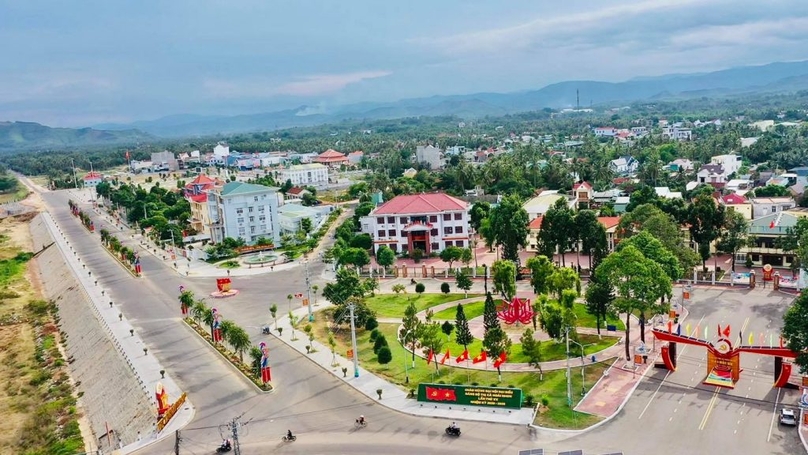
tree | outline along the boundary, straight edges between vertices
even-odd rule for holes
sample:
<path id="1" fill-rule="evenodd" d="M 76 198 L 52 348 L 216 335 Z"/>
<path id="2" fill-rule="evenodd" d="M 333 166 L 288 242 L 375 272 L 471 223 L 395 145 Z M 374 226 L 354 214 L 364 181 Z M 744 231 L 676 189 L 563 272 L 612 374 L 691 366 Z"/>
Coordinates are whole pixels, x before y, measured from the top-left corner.
<path id="1" fill-rule="evenodd" d="M 562 265 L 565 265 L 565 254 L 571 247 L 576 238 L 575 234 L 576 230 L 574 214 L 567 204 L 566 198 L 560 198 L 555 203 L 545 214 L 542 218 L 540 230 L 538 236 L 538 247 L 541 254 L 551 258 L 557 253 L 561 255 Z"/>
<path id="2" fill-rule="evenodd" d="M 450 291 L 450 287 L 449 283 L 444 282 L 442 283 L 441 284 L 441 292 L 445 294 L 448 294 Z"/>
<path id="3" fill-rule="evenodd" d="M 299 325 L 300 319 L 291 311 L 290 310 L 288 314 L 289 324 L 292 330 L 291 341 L 296 341 L 297 339 L 295 333 L 295 332 Z"/>
<path id="4" fill-rule="evenodd" d="M 753 190 L 753 196 L 758 198 L 763 197 L 782 197 L 790 195 L 789 189 L 787 187 L 779 185 L 765 185 L 767 186 L 760 187 Z"/>
<path id="5" fill-rule="evenodd" d="M 493 298 L 490 292 L 488 292 L 485 299 L 483 316 L 484 318 L 484 327 L 486 332 L 491 329 L 499 326 L 499 321 L 497 312 L 497 308 Z"/>
<path id="6" fill-rule="evenodd" d="M 370 258 L 367 250 L 361 248 L 351 247 L 344 250 L 340 256 L 339 261 L 341 264 L 352 265 L 358 269 L 360 269 L 370 263 Z"/>
<path id="7" fill-rule="evenodd" d="M 733 210 L 726 213 L 723 225 L 720 232 L 718 241 L 716 245 L 717 250 L 731 255 L 731 268 L 734 273 L 735 270 L 735 262 L 738 251 L 748 243 L 748 234 L 749 224 L 743 216 L 743 215 Z"/>
<path id="8" fill-rule="evenodd" d="M 275 328 L 277 329 L 277 314 L 278 308 L 277 304 L 273 303 L 270 307 L 269 312 L 270 310 L 271 315 L 274 320 L 275 324 Z"/>
<path id="9" fill-rule="evenodd" d="M 471 248 L 461 248 L 461 254 L 460 261 L 467 267 L 468 267 L 473 258 L 473 254 Z"/>
<path id="10" fill-rule="evenodd" d="M 350 322 L 347 318 L 348 311 L 348 305 L 353 304 L 354 308 L 355 322 L 357 326 L 364 326 L 368 318 L 375 316 L 375 314 L 366 304 L 363 300 L 370 287 L 368 281 L 374 282 L 371 280 L 361 280 L 356 272 L 349 269 L 344 268 L 337 271 L 336 278 L 334 282 L 327 283 L 323 289 L 322 294 L 327 300 L 334 304 L 336 308 L 333 314 L 337 323 Z"/>
<path id="11" fill-rule="evenodd" d="M 459 247 L 455 246 L 448 246 L 438 254 L 440 258 L 443 262 L 447 262 L 449 265 L 449 267 L 451 270 L 453 262 L 462 259 L 463 253 L 463 249 Z"/>
<path id="12" fill-rule="evenodd" d="M 800 368 L 800 373 L 805 374 L 808 370 L 808 291 L 803 291 L 794 301 L 785 314 L 783 318 L 783 325 L 782 336 L 786 343 L 788 348 L 797 354 L 795 362 Z"/>
<path id="13" fill-rule="evenodd" d="M 387 346 L 383 346 L 385 347 L 380 348 L 377 354 L 377 361 L 382 365 L 386 365 L 392 361 L 392 354 L 391 349 Z"/>
<path id="14" fill-rule="evenodd" d="M 376 261 L 379 265 L 383 267 L 386 274 L 386 269 L 390 267 L 395 263 L 396 257 L 395 252 L 386 245 L 381 245 L 376 253 Z"/>
<path id="15" fill-rule="evenodd" d="M 374 345 L 373 350 L 374 354 L 378 354 L 379 350 L 383 347 L 389 346 L 388 345 L 388 341 L 387 343 L 386 338 L 383 334 L 379 333 L 376 337 L 374 341 Z"/>
<path id="16" fill-rule="evenodd" d="M 468 296 L 468 291 L 473 287 L 473 282 L 469 274 L 464 271 L 459 271 L 455 276 L 456 286 L 464 291 L 464 297 L 467 298 Z"/>
<path id="17" fill-rule="evenodd" d="M 502 258 L 519 264 L 519 247 L 525 247 L 529 231 L 528 225 L 530 221 L 527 213 L 522 206 L 521 201 L 518 196 L 514 194 L 503 198 L 500 204 L 495 208 L 491 210 L 490 220 L 495 244 L 503 248 Z"/>
<path id="18" fill-rule="evenodd" d="M 187 311 L 193 304 L 195 300 L 193 291 L 189 290 L 184 290 L 180 293 L 179 300 L 183 312 Z"/>
<path id="19" fill-rule="evenodd" d="M 457 343 L 464 346 L 464 350 L 467 350 L 468 344 L 472 343 L 473 339 L 462 304 L 458 304 L 457 306 L 455 324 L 455 339 Z"/>
<path id="20" fill-rule="evenodd" d="M 573 269 L 565 267 L 561 267 L 555 269 L 548 279 L 548 288 L 560 301 L 563 291 L 569 289 L 575 291 L 576 295 L 580 295 L 581 289 L 581 283 L 580 276 Z"/>
<path id="21" fill-rule="evenodd" d="M 419 338 L 419 333 L 423 323 L 418 319 L 417 314 L 418 310 L 414 303 L 415 302 L 410 302 L 404 312 L 404 316 L 402 320 L 402 327 L 399 336 L 402 343 L 406 346 L 407 344 L 411 345 L 412 359 L 412 363 L 414 368 L 416 343 Z"/>
<path id="22" fill-rule="evenodd" d="M 624 215 L 621 219 L 617 229 L 619 237 L 626 239 L 642 231 L 646 231 L 656 238 L 670 251 L 676 256 L 683 271 L 690 271 L 697 263 L 700 257 L 685 243 L 684 236 L 678 222 L 670 215 L 663 212 L 657 207 L 651 204 L 645 204 L 638 207 L 633 211 Z"/>
<path id="23" fill-rule="evenodd" d="M 542 380 L 543 378 L 543 372 L 541 366 L 541 357 L 542 359 L 540 342 L 534 338 L 534 330 L 530 328 L 526 328 L 523 334 L 520 338 L 521 348 L 523 353 L 529 360 L 528 364 L 539 369 Z"/>
<path id="24" fill-rule="evenodd" d="M 498 260 L 493 263 L 492 268 L 492 278 L 495 291 L 501 294 L 506 302 L 510 302 L 516 294 L 516 267 L 513 261 L 507 260 Z"/>
<path id="25" fill-rule="evenodd" d="M 402 284 L 395 284 L 394 286 L 393 284 L 392 291 L 396 294 L 398 294 L 402 292 L 406 293 L 406 287 Z"/>
<path id="26" fill-rule="evenodd" d="M 365 330 L 370 331 L 371 331 L 379 326 L 378 322 L 375 316 L 372 316 L 367 318 L 364 325 Z"/>
<path id="27" fill-rule="evenodd" d="M 425 292 L 425 286 L 424 284 L 419 282 L 419 283 L 416 284 L 415 289 L 416 293 L 420 295 L 419 296 Z"/>
<path id="28" fill-rule="evenodd" d="M 251 345 L 249 334 L 242 328 L 236 325 L 227 335 L 227 341 L 233 349 L 239 356 L 239 360 L 243 363 L 243 354 Z"/>
<path id="29" fill-rule="evenodd" d="M 369 234 L 358 234 L 351 239 L 349 243 L 350 247 L 355 248 L 360 248 L 367 251 L 371 249 L 373 245 L 373 241 Z"/>
<path id="30" fill-rule="evenodd" d="M 311 232 L 313 228 L 312 220 L 310 218 L 306 217 L 300 220 L 300 228 L 303 233 L 308 237 L 308 236 Z"/>
<path id="31" fill-rule="evenodd" d="M 483 239 L 490 252 L 493 252 L 493 247 L 496 243 L 496 234 L 492 226 L 490 218 L 485 218 L 481 224 L 480 228 L 478 232 Z"/>
<path id="32" fill-rule="evenodd" d="M 336 341 L 333 335 L 333 333 L 329 332 L 328 337 L 328 342 L 330 349 L 332 352 L 332 365 L 333 367 L 336 363 Z"/>
<path id="33" fill-rule="evenodd" d="M 608 256 L 598 267 L 596 271 L 600 280 L 617 290 L 617 297 L 614 302 L 616 309 L 622 313 L 626 314 L 626 324 L 625 349 L 626 359 L 630 360 L 630 316 L 636 309 L 644 314 L 658 300 L 663 296 L 671 294 L 671 281 L 660 265 L 647 258 L 634 246 L 629 246 Z M 644 321 L 641 317 L 641 337 L 644 342 Z"/>
<path id="34" fill-rule="evenodd" d="M 483 340 L 483 347 L 486 351 L 489 357 L 494 358 L 499 357 L 502 353 L 509 354 L 512 343 L 509 337 L 499 324 L 498 322 L 497 325 L 489 330 L 486 330 Z M 498 374 L 501 374 L 500 367 L 497 366 Z"/>
<path id="35" fill-rule="evenodd" d="M 553 301 L 547 301 L 542 307 L 539 317 L 539 322 L 542 329 L 553 339 L 560 339 L 563 332 L 564 319 L 563 314 L 563 310 L 557 302 Z"/>
<path id="36" fill-rule="evenodd" d="M 720 230 L 724 223 L 725 212 L 723 206 L 716 204 L 711 195 L 707 193 L 699 193 L 688 208 L 685 216 L 688 224 L 692 240 L 698 245 L 698 249 L 702 262 L 702 268 L 706 271 L 706 261 L 710 256 L 710 244 L 718 237 Z"/>
<path id="37" fill-rule="evenodd" d="M 528 258 L 526 265 L 529 269 L 531 274 L 530 281 L 535 294 L 547 294 L 549 291 L 549 277 L 553 274 L 555 267 L 548 257 L 543 255 Z"/>
<path id="38" fill-rule="evenodd" d="M 447 341 L 449 341 L 450 337 L 451 334 L 454 329 L 454 325 L 449 321 L 444 321 L 441 325 L 441 329 L 443 333 L 447 336 Z"/>
<path id="39" fill-rule="evenodd" d="M 602 322 L 605 322 L 607 317 L 613 313 L 611 306 L 614 299 L 614 295 L 611 286 L 607 283 L 602 282 L 600 278 L 594 273 L 586 290 L 585 297 L 588 313 L 596 317 L 596 328 L 600 336 Z"/>
<path id="40" fill-rule="evenodd" d="M 444 343 L 442 335 L 441 325 L 436 322 L 423 325 L 419 334 L 419 338 L 424 354 L 428 356 L 430 352 L 436 357 L 442 350 Z M 436 372 L 438 372 L 438 362 L 434 361 Z"/>
<path id="41" fill-rule="evenodd" d="M 598 220 L 594 211 L 590 210 L 580 210 L 574 217 L 574 223 L 576 228 L 577 240 L 581 242 L 581 247 L 588 257 L 589 267 L 590 271 L 595 269 L 597 265 L 606 255 L 608 251 L 607 238 L 605 227 Z M 593 263 L 593 255 L 596 257 Z"/>
<path id="42" fill-rule="evenodd" d="M 639 250 L 645 257 L 654 261 L 662 267 L 668 277 L 672 281 L 677 281 L 682 277 L 683 271 L 679 265 L 678 260 L 661 242 L 646 231 L 641 231 L 640 233 L 620 242 L 617 248 L 618 251 L 629 246 L 633 246 Z"/>
<path id="43" fill-rule="evenodd" d="M 491 209 L 490 203 L 483 201 L 474 204 L 471 209 L 469 213 L 470 221 L 470 226 L 476 231 L 474 232 L 479 232 L 481 226 L 483 221 L 489 216 Z"/>

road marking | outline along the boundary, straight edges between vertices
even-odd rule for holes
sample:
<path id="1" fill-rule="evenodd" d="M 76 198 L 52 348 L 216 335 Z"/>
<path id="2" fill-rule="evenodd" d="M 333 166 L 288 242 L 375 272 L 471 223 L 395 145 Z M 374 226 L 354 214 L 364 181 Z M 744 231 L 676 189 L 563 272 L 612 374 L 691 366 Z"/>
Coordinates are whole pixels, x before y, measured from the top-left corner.
<path id="1" fill-rule="evenodd" d="M 652 395 L 648 402 L 641 413 L 638 417 L 638 420 L 642 418 L 645 413 L 654 399 L 666 380 L 670 376 L 671 371 L 669 370 L 661 382 L 656 390 Z M 676 357 L 677 361 L 680 356 L 681 357 L 688 346 L 686 345 L 679 351 Z M 702 317 L 697 324 L 697 326 L 701 324 L 705 316 Z"/>
<path id="2" fill-rule="evenodd" d="M 767 438 L 767 442 L 769 442 L 771 437 L 775 420 L 777 414 L 777 410 L 780 394 L 782 390 L 782 388 L 778 388 L 778 392 L 777 393 L 773 411 L 769 432 Z"/>
<path id="3" fill-rule="evenodd" d="M 718 395 L 721 388 L 717 386 L 710 401 L 704 416 L 699 426 L 699 430 L 703 430 L 706 426 L 706 424 L 717 401 Z"/>

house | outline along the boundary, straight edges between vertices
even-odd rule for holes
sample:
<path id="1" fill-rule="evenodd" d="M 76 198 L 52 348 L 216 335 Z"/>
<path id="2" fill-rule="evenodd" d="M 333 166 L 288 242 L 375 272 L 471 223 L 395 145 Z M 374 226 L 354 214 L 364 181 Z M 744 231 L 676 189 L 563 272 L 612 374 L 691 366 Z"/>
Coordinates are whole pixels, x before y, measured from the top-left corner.
<path id="1" fill-rule="evenodd" d="M 304 188 L 296 186 L 289 189 L 286 193 L 285 199 L 290 200 L 301 200 L 305 194 L 310 194 L 310 192 Z"/>
<path id="2" fill-rule="evenodd" d="M 686 172 L 694 170 L 694 164 L 690 159 L 679 158 L 667 164 L 667 168 L 672 172 Z"/>
<path id="3" fill-rule="evenodd" d="M 757 219 L 788 210 L 797 206 L 796 201 L 790 197 L 760 197 L 748 199 L 752 206 L 752 213 L 753 219 Z"/>
<path id="4" fill-rule="evenodd" d="M 615 213 L 621 214 L 626 212 L 627 207 L 630 202 L 630 196 L 620 196 L 614 199 L 614 209 Z"/>
<path id="5" fill-rule="evenodd" d="M 285 204 L 279 207 L 279 220 L 282 233 L 287 234 L 294 234 L 300 230 L 302 220 L 308 218 L 311 222 L 312 228 L 312 232 L 316 231 L 327 216 L 323 214 L 322 210 L 316 208 L 308 207 L 298 204 Z"/>
<path id="6" fill-rule="evenodd" d="M 354 166 L 359 166 L 364 156 L 364 152 L 362 151 L 353 151 L 355 152 L 350 152 L 347 157 L 348 157 L 348 163 Z"/>
<path id="7" fill-rule="evenodd" d="M 224 183 L 217 178 L 213 179 L 204 174 L 200 174 L 192 181 L 183 187 L 183 195 L 186 197 L 194 196 L 203 194 L 215 188 L 221 187 Z"/>
<path id="8" fill-rule="evenodd" d="M 634 126 L 636 127 L 631 127 L 630 131 L 633 136 L 638 137 L 642 137 L 648 134 L 648 132 L 647 127 L 643 126 Z"/>
<path id="9" fill-rule="evenodd" d="M 103 181 L 103 177 L 101 173 L 92 171 L 88 173 L 83 177 L 83 183 L 84 187 L 95 187 Z"/>
<path id="10" fill-rule="evenodd" d="M 385 244 L 396 252 L 407 253 L 418 249 L 427 254 L 438 252 L 449 246 L 469 247 L 469 226 L 468 203 L 443 193 L 431 193 L 427 194 L 400 195 L 374 209 L 371 213 L 360 220 L 361 232 L 370 234 L 373 239 L 374 250 Z"/>
<path id="11" fill-rule="evenodd" d="M 340 165 L 349 164 L 349 159 L 345 155 L 333 149 L 329 149 L 324 152 L 318 155 L 313 161 L 317 163 L 332 167 L 339 167 Z"/>
<path id="12" fill-rule="evenodd" d="M 441 169 L 444 165 L 441 150 L 431 145 L 426 146 L 417 146 L 415 157 L 417 163 L 425 163 L 433 170 Z"/>
<path id="13" fill-rule="evenodd" d="M 289 181 L 296 186 L 312 186 L 317 188 L 321 188 L 328 185 L 329 172 L 326 165 L 319 163 L 312 163 L 308 164 L 292 165 L 280 171 L 280 182 L 284 183 Z"/>
<path id="14" fill-rule="evenodd" d="M 682 192 L 675 192 L 671 191 L 668 187 L 655 187 L 654 189 L 657 196 L 661 198 L 668 199 L 682 199 Z"/>
<path id="15" fill-rule="evenodd" d="M 613 188 L 601 192 L 593 191 L 592 195 L 592 199 L 594 203 L 598 204 L 602 204 L 612 202 L 619 196 L 623 195 L 623 191 L 618 188 Z"/>
<path id="16" fill-rule="evenodd" d="M 619 175 L 623 176 L 630 175 L 636 173 L 639 166 L 639 162 L 633 157 L 629 156 L 624 156 L 610 161 L 609 167 L 613 173 Z"/>
<path id="17" fill-rule="evenodd" d="M 718 164 L 724 169 L 724 173 L 728 176 L 732 174 L 737 173 L 742 166 L 742 157 L 734 154 L 729 154 L 713 156 L 710 160 L 711 164 Z"/>
<path id="18" fill-rule="evenodd" d="M 730 193 L 735 193 L 741 195 L 743 195 L 753 188 L 753 181 L 748 179 L 733 179 L 728 181 L 724 187 L 725 192 Z"/>
<path id="19" fill-rule="evenodd" d="M 527 201 L 523 205 L 523 207 L 528 214 L 529 219 L 534 219 L 545 214 L 558 200 L 565 200 L 568 207 L 574 210 L 576 206 L 575 198 L 560 193 L 556 190 L 544 190 L 537 196 Z"/>
<path id="20" fill-rule="evenodd" d="M 402 175 L 407 178 L 414 178 L 417 174 L 417 170 L 413 168 L 408 168 L 408 169 L 404 171 Z"/>
<path id="21" fill-rule="evenodd" d="M 214 147 L 213 152 L 213 156 L 217 158 L 223 159 L 228 156 L 230 155 L 230 150 L 229 146 L 228 146 L 223 143 L 219 143 Z"/>
<path id="22" fill-rule="evenodd" d="M 745 261 L 748 255 L 755 266 L 762 266 L 768 264 L 774 267 L 790 267 L 796 258 L 796 252 L 786 252 L 776 247 L 778 240 L 788 234 L 788 229 L 796 226 L 799 217 L 789 213 L 781 212 L 757 218 L 750 222 L 749 235 L 753 240 L 752 244 L 741 248 L 735 260 Z"/>
<path id="23" fill-rule="evenodd" d="M 589 183 L 584 181 L 585 182 L 576 183 L 572 189 L 575 200 L 576 207 L 582 208 L 588 208 L 593 200 L 593 188 Z"/>
<path id="24" fill-rule="evenodd" d="M 610 126 L 604 127 L 596 127 L 593 131 L 596 137 L 614 137 L 617 133 L 617 128 Z"/>
<path id="25" fill-rule="evenodd" d="M 692 139 L 692 132 L 690 129 L 673 126 L 669 126 L 662 129 L 662 136 L 667 139 L 681 141 L 688 141 Z"/>
<path id="26" fill-rule="evenodd" d="M 196 231 L 195 239 L 200 240 L 207 240 L 211 239 L 211 224 L 212 224 L 208 202 L 208 195 L 206 191 L 201 193 L 186 196 L 190 204 L 191 214 L 189 221 L 190 226 L 192 230 Z"/>
<path id="27" fill-rule="evenodd" d="M 720 164 L 703 164 L 700 168 L 696 175 L 697 181 L 700 184 L 710 184 L 716 187 L 723 187 L 727 180 L 727 174 L 724 169 Z"/>
<path id="28" fill-rule="evenodd" d="M 219 189 L 208 192 L 208 201 L 210 217 L 211 239 L 217 244 L 227 237 L 244 239 L 249 245 L 261 237 L 270 239 L 279 246 L 281 232 L 279 214 L 281 199 L 277 188 L 239 182 L 229 182 Z"/>
<path id="29" fill-rule="evenodd" d="M 167 151 L 155 152 L 151 153 L 152 168 L 154 172 L 167 171 L 175 171 L 179 170 L 179 162 L 176 158 L 173 152 Z"/>
<path id="30" fill-rule="evenodd" d="M 730 193 L 718 198 L 718 203 L 724 206 L 728 210 L 733 210 L 743 215 L 746 220 L 751 220 L 753 216 L 752 205 L 745 197 L 736 193 Z"/>

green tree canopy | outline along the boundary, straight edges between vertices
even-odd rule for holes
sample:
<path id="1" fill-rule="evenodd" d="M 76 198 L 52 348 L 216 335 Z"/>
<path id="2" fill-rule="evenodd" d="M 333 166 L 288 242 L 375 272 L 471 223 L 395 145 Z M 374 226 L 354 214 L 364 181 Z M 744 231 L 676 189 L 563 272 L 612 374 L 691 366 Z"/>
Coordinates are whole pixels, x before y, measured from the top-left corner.
<path id="1" fill-rule="evenodd" d="M 493 239 L 496 245 L 502 246 L 503 250 L 502 258 L 519 264 L 519 247 L 525 247 L 529 230 L 529 221 L 527 213 L 523 208 L 520 198 L 516 195 L 512 195 L 502 199 L 501 203 L 495 208 L 491 210 L 490 220 Z"/>
<path id="2" fill-rule="evenodd" d="M 530 281 L 535 294 L 545 294 L 549 293 L 549 279 L 555 270 L 555 266 L 547 256 L 541 255 L 529 258 L 526 262 L 526 265 L 530 271 L 531 276 Z"/>
<path id="3" fill-rule="evenodd" d="M 511 260 L 498 260 L 493 263 L 492 268 L 492 278 L 495 291 L 502 295 L 506 302 L 510 302 L 516 294 L 516 266 Z"/>
<path id="4" fill-rule="evenodd" d="M 566 198 L 560 198 L 555 203 L 544 215 L 541 221 L 541 225 L 538 237 L 538 246 L 540 253 L 552 259 L 556 253 L 561 255 L 562 264 L 565 265 L 565 260 L 564 253 L 570 250 L 577 237 L 574 212 L 569 207 Z"/>

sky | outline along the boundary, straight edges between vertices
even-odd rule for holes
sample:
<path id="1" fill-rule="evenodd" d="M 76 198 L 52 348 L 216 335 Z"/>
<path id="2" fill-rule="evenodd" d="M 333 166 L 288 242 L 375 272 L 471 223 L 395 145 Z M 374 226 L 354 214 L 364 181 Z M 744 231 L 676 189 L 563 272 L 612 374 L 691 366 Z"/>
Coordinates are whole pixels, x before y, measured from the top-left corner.
<path id="1" fill-rule="evenodd" d="M 511 0 L 503 3 L 488 0 L 392 1 L 366 0 L 75 0 L 0 0 L 0 121 L 33 121 L 53 126 L 79 126 L 149 120 L 175 114 L 232 115 L 274 111 L 306 105 L 318 110 L 351 103 L 389 101 L 407 98 L 482 92 L 516 92 L 567 80 L 623 81 L 633 77 L 709 71 L 739 66 L 808 59 L 808 3 L 804 0 Z"/>

